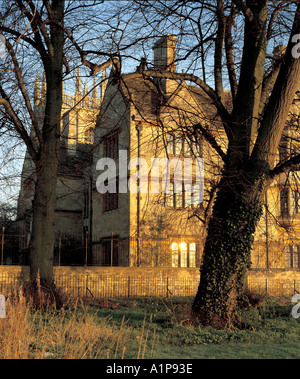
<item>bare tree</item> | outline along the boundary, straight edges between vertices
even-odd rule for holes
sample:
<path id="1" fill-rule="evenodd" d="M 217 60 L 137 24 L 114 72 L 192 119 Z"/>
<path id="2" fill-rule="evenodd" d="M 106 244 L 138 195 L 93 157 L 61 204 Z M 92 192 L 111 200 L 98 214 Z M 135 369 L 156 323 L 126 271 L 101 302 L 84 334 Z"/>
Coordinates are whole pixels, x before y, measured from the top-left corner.
<path id="1" fill-rule="evenodd" d="M 4 2 L 3 20 L 0 25 L 0 31 L 8 36 L 7 45 L 19 88 L 35 131 L 35 139 L 30 138 L 4 87 L 0 87 L 1 98 L 0 103 L 5 107 L 9 120 L 24 141 L 37 168 L 37 176 L 34 206 L 34 220 L 31 247 L 31 272 L 33 281 L 38 275 L 47 282 L 52 282 L 53 236 L 53 224 L 59 139 L 59 130 L 63 65 L 68 69 L 68 54 L 63 47 L 74 48 L 82 63 L 89 68 L 92 75 L 109 65 L 113 66 L 115 83 L 131 78 L 141 78 L 154 82 L 158 78 L 189 82 L 200 88 L 210 100 L 217 112 L 227 143 L 225 150 L 205 123 L 194 123 L 190 120 L 190 130 L 199 132 L 219 156 L 223 163 L 222 175 L 215 189 L 216 196 L 209 219 L 199 289 L 193 308 L 196 315 L 205 323 L 221 325 L 232 320 L 237 305 L 236 300 L 243 287 L 245 276 L 250 264 L 250 255 L 256 228 L 262 212 L 265 188 L 279 175 L 300 162 L 300 154 L 295 154 L 276 165 L 275 159 L 300 78 L 300 61 L 297 56 L 297 41 L 294 36 L 300 34 L 300 5 L 294 1 L 240 0 L 207 2 L 143 1 L 127 2 L 126 12 L 120 10 L 110 19 L 106 26 L 114 25 L 110 48 L 105 51 L 87 46 L 76 38 L 76 28 L 64 24 L 64 2 L 56 0 L 36 4 L 32 1 Z M 165 34 L 167 30 L 178 35 L 182 48 L 176 62 L 188 64 L 188 70 L 183 73 L 148 67 L 143 60 L 135 72 L 122 75 L 121 68 L 128 49 L 132 49 L 130 54 L 136 60 L 133 51 L 141 47 L 146 53 L 152 37 Z M 47 84 L 46 112 L 42 130 L 38 128 L 25 89 L 15 49 L 20 45 L 20 41 L 38 53 L 46 74 Z M 271 44 L 289 35 L 285 52 L 278 55 L 277 59 L 269 58 L 267 52 Z M 87 5 L 71 2 L 68 12 Z M 226 103 L 226 90 L 230 86 L 231 104 Z M 100 57 L 110 58 L 103 63 L 96 60 Z"/>
<path id="2" fill-rule="evenodd" d="M 71 73 L 71 66 L 74 59 L 71 50 L 73 45 L 84 44 L 82 38 L 75 41 L 74 36 L 78 30 L 82 31 L 81 38 L 86 33 L 87 25 L 77 14 L 85 12 L 86 22 L 90 19 L 89 28 L 91 28 L 91 14 L 95 14 L 92 8 L 103 4 L 103 1 L 95 1 L 84 4 L 73 0 L 67 1 L 62 0 L 26 1 L 19 0 L 13 1 L 6 0 L 1 3 L 1 14 L 0 31 L 5 37 L 7 56 L 3 64 L 3 70 L 0 82 L 0 105 L 2 118 L 5 122 L 2 126 L 14 131 L 25 144 L 35 168 L 35 188 L 34 192 L 32 230 L 30 244 L 30 274 L 31 282 L 35 286 L 38 279 L 45 290 L 50 296 L 51 301 L 55 300 L 58 306 L 59 300 L 56 296 L 53 281 L 53 255 L 55 239 L 54 234 L 54 216 L 57 197 L 56 192 L 57 175 L 60 153 L 62 95 L 63 77 Z M 43 119 L 39 120 L 34 111 L 33 100 L 29 92 L 37 71 L 42 68 L 45 74 L 46 83 L 45 94 L 45 110 Z M 106 57 L 109 61 L 110 53 L 101 53 L 98 42 L 98 53 L 102 59 Z M 66 43 L 67 37 L 72 34 L 72 44 Z M 93 37 L 89 36 L 89 41 L 93 41 Z"/>
<path id="3" fill-rule="evenodd" d="M 208 225 L 199 289 L 193 305 L 193 310 L 203 323 L 223 325 L 233 320 L 237 304 L 237 298 L 243 289 L 245 277 L 250 265 L 250 257 L 255 231 L 262 214 L 265 191 L 277 176 L 300 162 L 300 154 L 295 154 L 277 164 L 276 158 L 290 110 L 297 91 L 300 77 L 300 62 L 297 51 L 299 46 L 295 37 L 300 34 L 300 5 L 292 1 L 228 1 L 218 0 L 214 2 L 199 1 L 194 3 L 166 1 L 155 2 L 149 1 L 136 1 L 141 10 L 145 22 L 143 26 L 150 36 L 164 34 L 166 29 L 177 32 L 184 47 L 184 36 L 189 37 L 185 52 L 177 58 L 177 62 L 190 61 L 190 71 L 195 68 L 194 72 L 177 73 L 173 71 L 152 69 L 141 64 L 136 72 L 122 76 L 116 59 L 116 77 L 121 81 L 126 78 L 141 78 L 152 81 L 156 78 L 166 78 L 176 81 L 187 81 L 198 87 L 206 94 L 217 111 L 227 142 L 225 151 L 204 123 L 190 124 L 190 130 L 198 130 L 223 160 L 222 175 L 216 189 L 216 195 Z M 279 52 L 275 58 L 268 53 L 272 44 L 287 37 L 286 50 Z M 82 60 L 93 72 L 95 68 L 87 55 L 81 52 Z M 229 85 L 232 100 L 229 105 L 224 99 Z M 212 68 L 213 84 L 209 81 L 209 64 Z M 212 51 L 213 60 L 209 58 Z"/>

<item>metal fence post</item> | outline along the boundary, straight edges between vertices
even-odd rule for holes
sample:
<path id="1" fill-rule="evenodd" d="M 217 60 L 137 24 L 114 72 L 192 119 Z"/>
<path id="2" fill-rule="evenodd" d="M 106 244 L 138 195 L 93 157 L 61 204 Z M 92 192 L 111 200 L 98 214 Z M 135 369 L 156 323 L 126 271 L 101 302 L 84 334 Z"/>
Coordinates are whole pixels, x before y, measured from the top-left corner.
<path id="1" fill-rule="evenodd" d="M 58 256 L 59 259 L 58 266 L 62 265 L 61 264 L 61 233 L 59 230 L 59 258 Z"/>
<path id="2" fill-rule="evenodd" d="M 130 298 L 130 276 L 128 276 L 128 298 Z"/>
<path id="3" fill-rule="evenodd" d="M 87 266 L 88 254 L 88 231 L 86 231 L 86 239 L 85 254 L 85 262 L 84 266 Z"/>
<path id="4" fill-rule="evenodd" d="M 166 296 L 168 299 L 169 291 L 169 279 L 167 276 L 167 289 Z"/>
<path id="5" fill-rule="evenodd" d="M 111 234 L 111 268 L 113 265 L 113 231 Z"/>
<path id="6" fill-rule="evenodd" d="M 4 249 L 4 234 L 5 228 L 3 225 L 2 230 L 2 238 L 1 253 L 1 265 L 3 265 L 3 261 Z"/>

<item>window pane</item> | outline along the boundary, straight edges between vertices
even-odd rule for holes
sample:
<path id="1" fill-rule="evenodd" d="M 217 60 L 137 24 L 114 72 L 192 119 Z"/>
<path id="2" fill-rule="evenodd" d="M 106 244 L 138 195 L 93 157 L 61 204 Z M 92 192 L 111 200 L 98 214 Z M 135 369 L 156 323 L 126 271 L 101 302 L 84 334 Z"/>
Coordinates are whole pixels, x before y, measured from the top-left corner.
<path id="1" fill-rule="evenodd" d="M 182 154 L 182 150 L 183 140 L 181 136 L 177 136 L 175 140 L 175 155 L 180 155 Z"/>
<path id="2" fill-rule="evenodd" d="M 189 156 L 193 155 L 192 154 L 191 145 L 191 141 L 185 139 L 184 142 L 184 155 Z"/>
<path id="3" fill-rule="evenodd" d="M 181 267 L 187 267 L 187 244 L 183 242 L 183 244 L 182 242 L 180 246 L 181 248 Z"/>
<path id="4" fill-rule="evenodd" d="M 291 256 L 291 251 L 290 246 L 286 246 L 286 264 L 287 268 L 291 268 L 292 267 Z"/>
<path id="5" fill-rule="evenodd" d="M 292 190 L 291 193 L 291 213 L 294 214 L 298 214 L 299 212 L 299 194 L 297 190 Z"/>
<path id="6" fill-rule="evenodd" d="M 172 267 L 178 267 L 179 264 L 178 259 L 179 258 L 178 251 L 178 245 L 177 243 L 173 243 L 172 246 Z"/>
<path id="7" fill-rule="evenodd" d="M 170 183 L 170 187 L 169 192 L 166 193 L 167 199 L 167 206 L 170 207 L 174 207 L 174 184 L 172 183 Z"/>
<path id="8" fill-rule="evenodd" d="M 194 152 L 195 150 L 195 154 L 197 157 L 201 157 L 202 155 L 202 148 L 201 143 L 202 142 L 198 141 L 195 146 Z"/>
<path id="9" fill-rule="evenodd" d="M 298 246 L 294 245 L 293 248 L 293 268 L 297 268 L 299 267 L 298 256 Z"/>
<path id="10" fill-rule="evenodd" d="M 167 153 L 173 155 L 174 153 L 174 138 L 171 134 L 167 134 L 166 138 L 167 146 Z"/>
<path id="11" fill-rule="evenodd" d="M 189 263 L 189 267 L 196 267 L 196 245 L 195 243 L 191 243 L 190 246 Z"/>
<path id="12" fill-rule="evenodd" d="M 295 214 L 296 212 L 296 195 L 295 191 L 292 190 L 291 193 L 291 214 Z"/>
<path id="13" fill-rule="evenodd" d="M 183 206 L 183 186 L 182 182 L 175 182 L 174 188 L 175 196 L 175 207 L 178 208 L 182 208 Z"/>
<path id="14" fill-rule="evenodd" d="M 176 200 L 176 208 L 182 208 L 183 206 L 183 193 L 177 193 L 175 194 Z"/>
<path id="15" fill-rule="evenodd" d="M 289 215 L 288 202 L 288 193 L 287 189 L 284 189 L 280 191 L 281 215 L 285 217 L 287 217 Z"/>
<path id="16" fill-rule="evenodd" d="M 119 155 L 118 148 L 118 134 L 116 134 L 114 138 L 114 158 L 117 159 L 118 159 Z"/>
<path id="17" fill-rule="evenodd" d="M 185 186 L 185 194 L 184 192 L 185 198 L 185 207 L 191 207 L 192 203 L 192 186 L 188 184 L 186 185 Z"/>
<path id="18" fill-rule="evenodd" d="M 280 162 L 282 162 L 286 160 L 287 154 L 287 149 L 286 145 L 282 145 L 280 146 L 279 147 L 279 158 Z"/>
<path id="19" fill-rule="evenodd" d="M 199 185 L 195 185 L 193 188 L 193 202 L 194 206 L 196 206 L 200 204 L 201 202 L 200 196 L 201 194 L 200 187 Z"/>

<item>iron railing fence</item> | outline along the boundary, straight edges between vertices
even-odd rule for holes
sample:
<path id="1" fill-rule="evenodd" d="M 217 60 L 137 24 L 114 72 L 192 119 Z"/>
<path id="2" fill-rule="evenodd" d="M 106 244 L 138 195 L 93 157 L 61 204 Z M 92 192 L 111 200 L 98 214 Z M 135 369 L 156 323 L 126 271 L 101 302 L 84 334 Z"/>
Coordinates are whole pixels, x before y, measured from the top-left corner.
<path id="1" fill-rule="evenodd" d="M 59 274 L 54 276 L 55 285 L 71 297 L 96 299 L 107 298 L 124 298 L 151 297 L 155 298 L 178 297 L 195 296 L 197 292 L 199 281 L 191 278 L 182 277 L 178 278 L 170 277 L 159 277 L 127 276 L 109 275 L 87 274 L 63 275 Z M 300 293 L 300 280 L 259 279 L 248 278 L 247 282 L 248 290 L 254 293 L 271 296 L 291 296 Z M 0 275 L 0 294 L 7 295 L 11 291 L 17 289 L 20 284 L 25 280 L 22 274 L 10 273 L 1 272 Z"/>
<path id="2" fill-rule="evenodd" d="M 81 236 L 57 232 L 55 237 L 54 266 L 87 266 L 152 267 L 174 267 L 174 262 L 176 267 L 200 267 L 202 259 L 203 240 L 198 236 L 147 236 L 122 238 L 113 234 L 107 237 L 90 236 L 87 232 Z M 273 269 L 287 268 L 300 269 L 300 246 L 288 245 L 278 241 L 270 242 L 267 247 L 265 243 L 255 241 L 251 255 L 251 267 Z M 29 251 L 28 246 L 29 236 L 17 232 L 6 232 L 3 227 L 0 231 L 0 265 L 29 265 Z M 175 244 L 177 248 L 177 252 L 173 249 Z M 178 253 L 176 258 L 173 253 Z M 183 249 L 183 243 L 185 247 L 185 253 Z"/>
<path id="3" fill-rule="evenodd" d="M 105 238 L 94 236 L 91 238 L 87 233 L 81 237 L 76 235 L 57 233 L 55 237 L 54 258 L 54 266 L 113 266 L 126 267 L 130 266 L 149 267 L 172 267 L 172 243 L 177 242 L 178 248 L 178 267 L 199 267 L 201 259 L 201 240 L 197 237 L 166 236 L 160 237 L 154 236 L 137 238 L 133 237 L 122 238 L 114 235 Z M 9 235 L 2 231 L 1 242 L 1 254 L 0 265 L 29 265 L 28 236 L 19 234 Z M 183 253 L 180 247 L 181 242 L 184 241 L 187 249 L 185 259 L 183 259 Z M 195 245 L 192 258 L 192 252 L 190 248 L 191 244 Z"/>

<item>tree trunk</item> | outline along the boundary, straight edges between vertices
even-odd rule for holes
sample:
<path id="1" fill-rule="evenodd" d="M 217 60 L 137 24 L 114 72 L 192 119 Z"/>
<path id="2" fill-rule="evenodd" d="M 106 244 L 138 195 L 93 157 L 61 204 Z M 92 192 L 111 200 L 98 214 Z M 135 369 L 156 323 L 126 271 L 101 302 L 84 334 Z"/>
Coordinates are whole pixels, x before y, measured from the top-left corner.
<path id="1" fill-rule="evenodd" d="M 202 265 L 199 289 L 193 304 L 193 310 L 196 317 L 205 325 L 212 325 L 216 327 L 221 327 L 233 323 L 237 304 L 237 298 L 243 290 L 247 271 L 250 266 L 251 252 L 255 229 L 262 213 L 262 190 L 260 181 L 241 180 L 241 176 L 225 175 L 221 181 L 219 189 L 211 218 L 209 222 Z"/>
<path id="2" fill-rule="evenodd" d="M 62 305 L 54 284 L 53 277 L 53 259 L 55 239 L 55 231 L 54 227 L 56 200 L 56 191 L 58 167 L 60 147 L 60 129 L 62 102 L 63 60 L 64 32 L 60 25 L 63 25 L 64 9 L 64 1 L 60 0 L 53 0 L 50 12 L 51 19 L 50 32 L 51 39 L 49 43 L 49 53 L 43 60 L 46 76 L 47 90 L 45 112 L 44 120 L 42 130 L 42 141 L 39 147 L 39 155 L 36 161 L 36 182 L 34 199 L 33 204 L 33 217 L 32 232 L 30 244 L 30 293 L 38 307 L 53 305 L 58 306 Z"/>
<path id="3" fill-rule="evenodd" d="M 51 307 L 60 308 L 62 305 L 61 297 L 58 292 L 54 283 L 53 276 L 53 259 L 55 239 L 54 228 L 54 223 L 56 200 L 56 188 L 57 168 L 58 160 L 50 151 L 44 152 L 37 170 L 36 189 L 33 204 L 33 214 L 32 235 L 30 245 L 30 280 L 29 284 L 25 285 L 25 295 L 32 303 L 38 309 Z"/>
<path id="4" fill-rule="evenodd" d="M 40 158 L 36 164 L 36 181 L 34 198 L 33 202 L 32 231 L 30 245 L 30 282 L 25 291 L 28 296 L 37 308 L 50 307 L 48 306 L 61 307 L 62 304 L 60 296 L 54 284 L 53 275 L 53 261 L 55 238 L 55 229 L 54 225 L 55 219 L 56 197 L 56 192 L 60 139 L 60 125 L 61 103 L 62 82 L 58 83 L 55 73 L 53 73 L 48 75 L 53 78 L 51 83 L 47 89 L 47 98 L 43 130 L 48 132 L 44 133 L 43 144 L 40 148 Z"/>
<path id="5" fill-rule="evenodd" d="M 35 282 L 38 277 L 42 280 L 51 283 L 53 280 L 53 255 L 55 239 L 54 232 L 54 223 L 56 200 L 56 192 L 57 160 L 53 154 L 44 152 L 38 168 L 37 166 L 37 172 L 36 189 L 33 204 L 33 214 L 32 235 L 30 247 L 30 273 L 31 281 Z"/>

